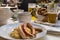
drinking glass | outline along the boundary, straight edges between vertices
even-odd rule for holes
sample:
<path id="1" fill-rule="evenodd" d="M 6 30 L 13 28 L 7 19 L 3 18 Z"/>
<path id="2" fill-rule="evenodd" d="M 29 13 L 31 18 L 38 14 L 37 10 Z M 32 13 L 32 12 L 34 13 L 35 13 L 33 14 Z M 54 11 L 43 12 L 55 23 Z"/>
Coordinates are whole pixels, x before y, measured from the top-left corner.
<path id="1" fill-rule="evenodd" d="M 23 13 L 18 13 L 18 16 L 17 17 L 19 22 L 31 22 L 31 13 L 29 12 L 21 12 Z"/>

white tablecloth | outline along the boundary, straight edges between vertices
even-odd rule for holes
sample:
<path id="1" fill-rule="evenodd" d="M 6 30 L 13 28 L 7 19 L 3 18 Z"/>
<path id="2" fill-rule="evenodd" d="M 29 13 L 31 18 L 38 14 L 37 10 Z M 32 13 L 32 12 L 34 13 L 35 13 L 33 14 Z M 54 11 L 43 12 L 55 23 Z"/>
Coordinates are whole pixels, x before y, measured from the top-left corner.
<path id="1" fill-rule="evenodd" d="M 59 36 L 51 35 L 47 35 L 45 40 L 60 40 L 60 34 Z"/>

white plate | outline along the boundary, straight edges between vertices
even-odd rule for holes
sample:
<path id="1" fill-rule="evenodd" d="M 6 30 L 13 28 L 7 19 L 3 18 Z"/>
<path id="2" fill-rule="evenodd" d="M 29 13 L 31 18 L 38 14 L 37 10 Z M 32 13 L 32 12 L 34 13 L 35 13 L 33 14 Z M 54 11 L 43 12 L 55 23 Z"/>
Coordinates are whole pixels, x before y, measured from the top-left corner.
<path id="1" fill-rule="evenodd" d="M 7 39 L 15 40 L 15 39 L 10 37 L 9 35 L 10 31 L 11 33 L 13 29 L 17 27 L 19 27 L 17 26 L 23 24 L 21 23 L 17 23 L 15 24 L 11 24 L 5 25 L 1 27 L 0 28 L 0 36 Z M 42 26 L 32 23 L 30 23 L 34 26 L 32 27 L 38 28 L 42 28 L 43 31 L 42 32 L 37 34 L 36 37 L 36 38 L 30 40 L 34 40 L 37 39 L 35 40 L 40 39 L 44 39 L 44 38 L 46 35 L 46 31 Z M 29 40 L 31 39 L 26 39 Z M 20 39 L 19 38 L 19 40 L 20 40 Z"/>

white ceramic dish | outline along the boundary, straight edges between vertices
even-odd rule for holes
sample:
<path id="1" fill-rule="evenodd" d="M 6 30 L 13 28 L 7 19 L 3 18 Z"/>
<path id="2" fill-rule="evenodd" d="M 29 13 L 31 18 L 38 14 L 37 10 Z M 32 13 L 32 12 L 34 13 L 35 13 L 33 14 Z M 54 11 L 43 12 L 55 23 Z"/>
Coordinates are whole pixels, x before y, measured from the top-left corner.
<path id="1" fill-rule="evenodd" d="M 5 25 L 1 27 L 0 28 L 0 37 L 1 37 L 12 40 L 21 40 L 19 39 L 15 39 L 10 37 L 9 35 L 10 31 L 11 33 L 13 29 L 17 27 L 19 27 L 17 26 L 23 23 L 19 23 L 17 24 L 11 24 Z M 30 23 L 34 26 L 32 27 L 38 28 L 42 28 L 43 31 L 40 33 L 36 34 L 36 38 L 30 39 L 23 39 L 26 40 L 43 40 L 45 38 L 46 34 L 47 31 L 44 29 L 46 28 L 44 28 L 40 25 L 39 25 L 32 23 Z"/>

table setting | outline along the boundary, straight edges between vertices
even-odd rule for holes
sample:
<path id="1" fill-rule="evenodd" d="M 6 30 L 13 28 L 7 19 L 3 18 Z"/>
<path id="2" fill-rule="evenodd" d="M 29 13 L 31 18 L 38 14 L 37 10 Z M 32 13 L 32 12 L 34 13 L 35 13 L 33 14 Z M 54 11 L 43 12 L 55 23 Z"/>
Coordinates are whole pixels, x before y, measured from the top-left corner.
<path id="1" fill-rule="evenodd" d="M 54 30 L 52 30 L 50 29 L 51 32 L 49 33 L 48 31 L 49 35 L 48 33 L 45 39 L 46 40 L 59 40 L 60 38 L 60 36 L 56 36 L 56 35 L 60 35 L 60 32 L 59 34 L 55 34 L 55 36 L 53 32 L 56 31 L 55 30 L 53 27 L 52 29 L 54 29 Z M 12 18 L 9 19 L 7 24 L 10 24 L 18 23 L 18 21 L 15 21 L 15 22 L 10 19 Z M 2 37 L 3 38 L 0 38 L 2 40 L 8 40 L 6 39 Z M 58 33 L 58 32 L 54 32 L 56 33 Z M 57 31 L 59 31 L 58 29 Z M 52 32 L 53 34 L 52 36 Z M 11 22 L 12 23 L 10 23 L 10 22 Z M 45 25 L 44 24 L 44 26 L 45 26 Z M 49 26 L 48 25 L 48 27 L 49 27 Z M 3 26 L 3 28 L 4 28 L 4 27 Z M 56 29 L 57 29 L 57 28 L 56 27 Z M 6 30 L 6 29 L 5 28 L 5 30 Z M 49 30 L 49 29 L 48 28 L 48 30 Z"/>
<path id="2" fill-rule="evenodd" d="M 0 22 L 1 26 L 0 26 L 0 40 L 60 40 L 60 20 L 58 20 L 56 21 L 56 17 L 58 17 L 58 16 L 56 16 L 56 14 L 53 14 L 54 12 L 53 13 L 50 11 L 52 14 L 49 13 L 48 14 L 43 14 L 46 13 L 46 9 L 45 8 L 41 8 L 41 9 L 39 8 L 39 10 L 37 11 L 39 15 L 35 18 L 35 16 L 34 17 L 31 15 L 31 12 L 25 12 L 23 10 L 19 10 L 17 9 L 17 10 L 14 10 L 15 12 L 13 12 L 12 11 L 8 9 L 9 10 L 9 12 L 6 10 L 6 8 L 4 8 L 5 10 L 4 11 L 1 10 L 0 12 L 1 12 L 0 14 L 3 15 L 0 17 L 1 20 L 0 20 L 1 22 Z M 46 23 L 44 22 L 40 21 L 43 20 L 44 18 L 47 18 L 46 16 L 48 16 L 48 18 Z M 12 18 L 12 16 L 14 15 L 16 19 Z M 38 19 L 39 21 L 36 22 L 36 20 L 35 19 Z M 42 9 L 44 9 L 44 11 Z M 41 12 L 40 10 L 42 10 Z M 41 15 L 40 13 L 42 13 Z M 53 19 L 51 20 L 51 18 Z M 50 16 L 53 15 L 53 16 Z M 58 12 L 58 13 L 60 13 Z M 4 15 L 6 15 L 4 16 Z M 7 15 L 9 15 L 7 16 Z M 43 12 L 42 11 L 43 11 Z M 33 13 L 33 12 L 32 12 Z M 2 14 L 1 14 L 2 13 Z M 52 17 L 53 17 L 53 18 Z M 55 19 L 55 20 L 54 19 Z M 6 21 L 5 20 L 6 20 Z M 5 22 L 4 22 L 5 21 Z M 53 22 L 54 22 L 54 23 Z M 55 23 L 56 22 L 56 23 Z"/>

